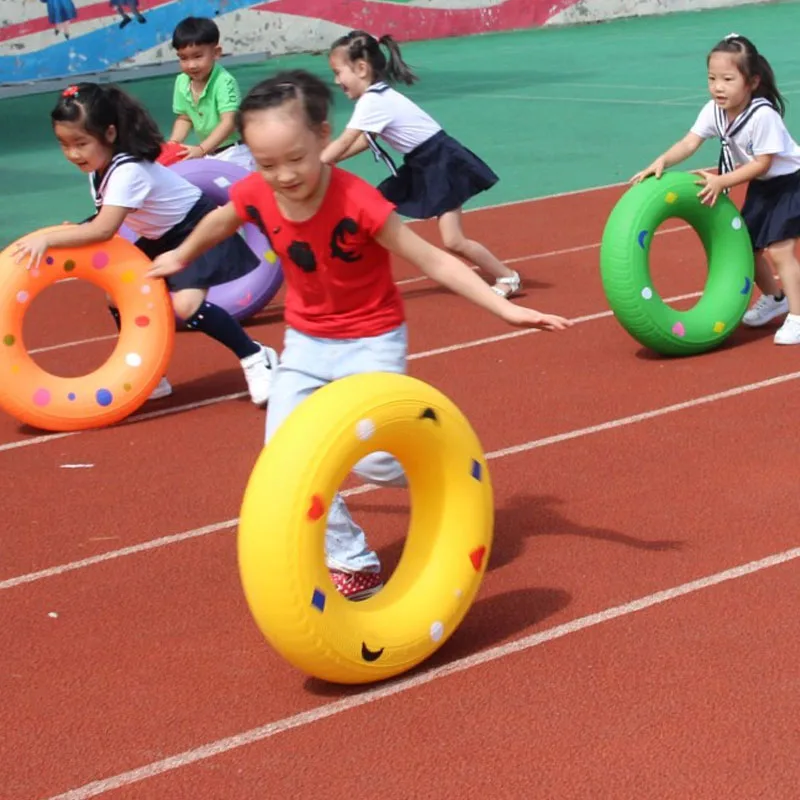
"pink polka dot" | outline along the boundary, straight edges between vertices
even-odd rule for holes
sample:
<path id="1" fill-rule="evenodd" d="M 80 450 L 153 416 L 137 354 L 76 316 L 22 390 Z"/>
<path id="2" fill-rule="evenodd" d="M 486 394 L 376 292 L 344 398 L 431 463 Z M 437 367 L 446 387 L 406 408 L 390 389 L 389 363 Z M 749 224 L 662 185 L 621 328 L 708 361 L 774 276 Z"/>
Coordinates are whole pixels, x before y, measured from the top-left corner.
<path id="1" fill-rule="evenodd" d="M 135 318 L 135 324 L 139 327 L 147 327 L 150 323 L 150 319 L 145 315 L 140 315 Z"/>
<path id="2" fill-rule="evenodd" d="M 96 269 L 102 269 L 106 267 L 109 263 L 109 259 L 108 255 L 104 252 L 98 252 L 93 256 L 92 261 L 92 266 Z"/>
<path id="3" fill-rule="evenodd" d="M 35 405 L 40 406 L 45 406 L 49 404 L 51 399 L 51 394 L 47 389 L 43 388 L 39 388 L 34 392 L 32 400 Z"/>
<path id="4" fill-rule="evenodd" d="M 28 292 L 21 290 L 16 294 L 16 299 L 18 303 L 23 304 L 27 302 L 29 298 Z"/>

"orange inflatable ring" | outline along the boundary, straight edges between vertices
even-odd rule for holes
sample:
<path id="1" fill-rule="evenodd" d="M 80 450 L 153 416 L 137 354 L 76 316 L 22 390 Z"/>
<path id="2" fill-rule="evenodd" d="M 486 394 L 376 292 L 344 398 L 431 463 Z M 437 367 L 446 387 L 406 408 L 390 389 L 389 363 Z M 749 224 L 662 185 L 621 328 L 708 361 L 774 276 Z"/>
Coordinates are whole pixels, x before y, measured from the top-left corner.
<path id="1" fill-rule="evenodd" d="M 144 403 L 165 372 L 173 351 L 175 332 L 174 313 L 165 283 L 159 278 L 149 279 L 144 276 L 152 262 L 139 249 L 118 234 L 112 240 L 88 246 L 49 249 L 37 269 L 29 270 L 14 261 L 14 242 L 0 253 L 0 407 L 23 423 L 49 431 L 70 431 L 109 426 L 129 416 Z M 28 354 L 22 336 L 24 315 L 33 299 L 47 287 L 67 278 L 86 280 L 102 289 L 113 298 L 120 314 L 121 330 L 115 349 L 105 363 L 91 374 L 69 378 L 55 376 L 42 369 Z M 40 229 L 37 234 L 63 229 L 63 225 Z"/>

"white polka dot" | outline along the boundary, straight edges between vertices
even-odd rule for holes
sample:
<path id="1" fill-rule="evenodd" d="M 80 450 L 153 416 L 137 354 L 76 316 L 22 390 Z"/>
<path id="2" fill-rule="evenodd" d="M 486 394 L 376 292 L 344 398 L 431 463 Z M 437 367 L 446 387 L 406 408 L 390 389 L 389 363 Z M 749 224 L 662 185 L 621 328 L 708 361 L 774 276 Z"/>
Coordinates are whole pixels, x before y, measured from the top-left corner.
<path id="1" fill-rule="evenodd" d="M 217 186 L 221 188 L 225 188 L 231 185 L 231 182 L 226 178 L 221 176 L 214 179 L 213 181 Z"/>
<path id="2" fill-rule="evenodd" d="M 740 217 L 736 217 L 732 220 L 731 225 L 734 230 L 739 230 L 742 226 L 742 220 Z"/>
<path id="3" fill-rule="evenodd" d="M 151 286 L 148 284 L 146 284 L 141 287 L 141 293 L 146 295 L 150 293 L 151 291 Z"/>
<path id="4" fill-rule="evenodd" d="M 23 304 L 27 302 L 29 298 L 28 292 L 21 290 L 16 294 L 16 299 L 18 303 Z"/>
<path id="5" fill-rule="evenodd" d="M 369 440 L 375 434 L 375 426 L 372 420 L 368 419 L 361 419 L 356 425 L 356 434 L 357 438 L 363 441 Z"/>
<path id="6" fill-rule="evenodd" d="M 454 596 L 457 598 L 461 598 L 463 596 L 463 592 L 460 588 L 456 588 L 454 592 Z"/>
<path id="7" fill-rule="evenodd" d="M 444 626 L 441 622 L 437 621 L 431 624 L 430 631 L 430 637 L 434 642 L 438 642 L 442 638 L 444 631 Z"/>
<path id="8" fill-rule="evenodd" d="M 130 353 L 125 356 L 125 361 L 128 366 L 135 367 L 139 367 L 142 363 L 142 359 L 140 355 L 136 353 Z"/>
<path id="9" fill-rule="evenodd" d="M 652 298 L 653 294 L 652 290 L 650 287 L 646 287 L 641 290 L 641 295 L 644 299 L 648 300 Z"/>

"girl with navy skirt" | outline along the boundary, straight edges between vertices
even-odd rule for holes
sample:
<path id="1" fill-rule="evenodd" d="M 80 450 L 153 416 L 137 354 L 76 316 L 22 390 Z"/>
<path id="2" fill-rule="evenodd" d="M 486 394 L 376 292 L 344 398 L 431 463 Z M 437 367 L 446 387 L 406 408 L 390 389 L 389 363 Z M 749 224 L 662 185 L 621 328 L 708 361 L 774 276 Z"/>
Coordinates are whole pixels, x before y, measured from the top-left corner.
<path id="1" fill-rule="evenodd" d="M 794 253 L 800 233 L 800 148 L 790 135 L 784 122 L 785 102 L 777 87 L 772 67 L 750 40 L 737 34 L 729 34 L 714 47 L 707 58 L 709 88 L 712 98 L 702 109 L 688 134 L 631 179 L 634 184 L 653 174 L 658 179 L 665 169 L 690 157 L 705 140 L 718 137 L 722 144 L 717 175 L 701 170 L 699 198 L 712 206 L 720 193 L 726 193 L 734 186 L 749 182 L 741 213 L 751 238 L 756 260 L 755 281 L 763 294 L 743 317 L 743 324 L 756 328 L 788 312 L 785 320 L 774 336 L 774 343 L 783 345 L 800 344 L 800 265 Z M 774 276 L 772 266 L 776 268 L 782 284 L 781 290 Z"/>
<path id="2" fill-rule="evenodd" d="M 216 204 L 198 188 L 168 168 L 156 162 L 164 142 L 153 119 L 139 103 L 116 87 L 84 82 L 64 90 L 51 114 L 54 132 L 67 159 L 89 176 L 90 189 L 97 213 L 80 224 L 58 231 L 26 237 L 18 243 L 17 260 L 20 264 L 27 254 L 29 268 L 37 266 L 49 248 L 81 246 L 110 240 L 124 223 L 139 236 L 134 244 L 151 259 L 180 245 Z M 226 310 L 205 300 L 209 287 L 237 279 L 258 266 L 258 260 L 239 234 L 226 237 L 176 275 L 166 279 L 176 314 L 191 329 L 198 330 L 222 343 L 240 359 L 252 401 L 260 406 L 267 402 L 277 353 L 251 339 L 240 325 Z M 151 395 L 151 400 L 166 396 L 173 391 L 165 376 Z M 121 323 L 117 308 L 108 307 L 118 328 Z"/>
<path id="3" fill-rule="evenodd" d="M 355 101 L 355 109 L 344 132 L 323 151 L 322 158 L 324 163 L 335 163 L 371 148 L 376 159 L 386 164 L 391 176 L 377 186 L 384 197 L 395 205 L 399 214 L 416 219 L 437 218 L 445 249 L 471 262 L 495 278 L 494 291 L 501 296 L 510 297 L 520 289 L 519 273 L 508 268 L 483 245 L 465 237 L 462 227 L 462 207 L 467 200 L 497 183 L 498 177 L 480 158 L 444 131 L 438 123 L 410 99 L 395 90 L 390 84 L 399 81 L 409 85 L 418 79 L 402 58 L 397 44 L 391 36 L 385 35 L 378 39 L 361 30 L 354 30 L 334 42 L 329 53 L 329 63 L 337 83 L 349 98 Z M 398 168 L 391 157 L 376 140 L 378 136 L 404 156 L 404 163 Z M 389 54 L 387 59 L 380 46 L 385 45 Z"/>

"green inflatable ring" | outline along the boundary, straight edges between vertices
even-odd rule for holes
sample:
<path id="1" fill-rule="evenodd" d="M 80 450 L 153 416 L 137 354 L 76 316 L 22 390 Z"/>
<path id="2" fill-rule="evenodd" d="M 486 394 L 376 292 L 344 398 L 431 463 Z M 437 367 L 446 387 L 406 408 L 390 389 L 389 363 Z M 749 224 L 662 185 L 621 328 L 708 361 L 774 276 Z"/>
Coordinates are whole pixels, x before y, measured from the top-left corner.
<path id="1" fill-rule="evenodd" d="M 600 247 L 600 267 L 603 289 L 611 309 L 622 326 L 639 343 L 663 355 L 688 355 L 709 351 L 720 345 L 737 327 L 749 305 L 754 277 L 754 258 L 750 236 L 738 209 L 727 196 L 720 195 L 713 207 L 702 204 L 698 197 L 697 175 L 685 172 L 668 172 L 657 179 L 651 177 L 633 186 L 621 197 L 607 220 Z M 663 301 L 652 285 L 649 262 L 649 252 L 654 232 L 666 219 L 678 217 L 690 224 L 701 240 L 707 256 L 708 276 L 702 296 L 692 308 L 686 311 L 675 310 Z"/>

